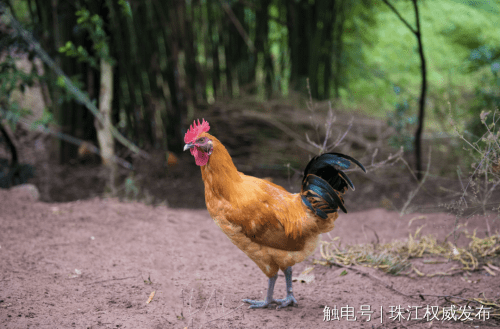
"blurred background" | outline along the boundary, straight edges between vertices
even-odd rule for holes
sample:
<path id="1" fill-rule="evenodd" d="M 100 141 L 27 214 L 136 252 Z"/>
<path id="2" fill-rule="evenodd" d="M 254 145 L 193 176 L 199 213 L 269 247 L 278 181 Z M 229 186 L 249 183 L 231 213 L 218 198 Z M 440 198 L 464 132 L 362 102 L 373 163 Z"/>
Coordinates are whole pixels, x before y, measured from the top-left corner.
<path id="1" fill-rule="evenodd" d="M 227 147 L 239 171 L 268 179 L 298 193 L 302 171 L 312 155 L 332 150 L 354 156 L 368 168 L 368 175 L 350 174 L 357 188 L 346 200 L 349 211 L 378 207 L 399 211 L 451 211 L 462 215 L 499 211 L 500 156 L 498 110 L 500 99 L 500 0 L 383 1 L 313 0 L 176 0 L 0 0 L 0 188 L 8 188 L 29 182 L 39 190 L 39 199 L 46 202 L 64 202 L 99 196 L 108 196 L 185 208 L 205 208 L 202 177 L 189 152 L 182 154 L 184 133 L 194 119 L 203 118 L 210 122 L 211 132 Z"/>

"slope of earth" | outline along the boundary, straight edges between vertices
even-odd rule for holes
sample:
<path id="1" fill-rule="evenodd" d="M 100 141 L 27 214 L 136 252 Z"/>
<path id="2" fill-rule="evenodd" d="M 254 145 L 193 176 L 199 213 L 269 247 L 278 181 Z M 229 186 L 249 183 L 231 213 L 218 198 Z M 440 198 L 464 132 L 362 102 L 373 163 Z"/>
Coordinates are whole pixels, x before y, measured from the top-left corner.
<path id="1" fill-rule="evenodd" d="M 396 319 L 394 310 L 398 305 L 404 310 L 419 306 L 420 318 L 426 305 L 442 307 L 443 300 L 429 295 L 457 295 L 467 298 L 478 297 L 482 291 L 487 297 L 498 299 L 500 294 L 500 273 L 494 276 L 483 270 L 471 273 L 465 280 L 462 274 L 448 277 L 412 278 L 387 275 L 375 269 L 357 266 L 342 276 L 343 268 L 315 265 L 313 272 L 315 278 L 310 284 L 294 282 L 294 292 L 299 304 L 298 308 L 250 310 L 240 301 L 244 298 L 264 298 L 267 287 L 267 279 L 252 261 L 234 246 L 211 220 L 206 210 L 171 209 L 164 207 L 153 207 L 138 203 L 123 203 L 113 199 L 95 199 L 56 204 L 34 202 L 0 189 L 0 328 L 301 328 L 395 328 L 423 328 L 494 327 L 499 323 L 476 319 L 468 322 L 412 320 L 414 313 L 403 313 L 409 320 Z M 403 216 L 381 209 L 371 210 L 341 215 L 331 236 L 341 236 L 343 243 L 369 243 L 378 238 L 382 243 L 405 238 L 419 226 L 425 225 L 422 234 L 432 233 L 442 238 L 453 229 L 455 218 L 445 214 L 415 214 Z M 485 218 L 476 217 L 469 220 L 468 229 L 478 228 L 478 236 L 484 236 Z M 343 310 L 340 320 L 325 322 L 325 306 Z M 284 276 L 280 274 L 275 291 L 277 298 L 285 294 Z M 312 257 L 293 268 L 295 276 L 312 264 Z M 361 312 L 362 307 L 371 309 L 371 318 Z M 153 290 L 155 294 L 150 304 L 146 303 Z M 491 230 L 498 230 L 498 222 Z"/>

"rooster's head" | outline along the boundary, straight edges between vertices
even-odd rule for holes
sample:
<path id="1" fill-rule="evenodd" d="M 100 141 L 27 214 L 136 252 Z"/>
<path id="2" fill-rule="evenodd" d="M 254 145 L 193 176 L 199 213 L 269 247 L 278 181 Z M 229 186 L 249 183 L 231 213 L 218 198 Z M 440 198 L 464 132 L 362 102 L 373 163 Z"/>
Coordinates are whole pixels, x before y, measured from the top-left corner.
<path id="1" fill-rule="evenodd" d="M 207 164 L 209 157 L 212 153 L 213 149 L 213 143 L 209 136 L 208 132 L 210 128 L 209 123 L 203 119 L 201 125 L 198 118 L 198 122 L 194 121 L 190 128 L 186 133 L 184 137 L 185 144 L 184 151 L 190 149 L 191 154 L 195 157 L 195 161 L 198 166 L 203 166 Z"/>

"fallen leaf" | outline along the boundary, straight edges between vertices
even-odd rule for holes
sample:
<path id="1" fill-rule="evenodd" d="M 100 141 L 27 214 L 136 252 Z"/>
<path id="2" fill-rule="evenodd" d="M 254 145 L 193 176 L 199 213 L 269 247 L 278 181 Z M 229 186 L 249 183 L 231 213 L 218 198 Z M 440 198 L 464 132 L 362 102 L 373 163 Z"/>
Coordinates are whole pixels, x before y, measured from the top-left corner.
<path id="1" fill-rule="evenodd" d="M 314 281 L 315 277 L 314 274 L 310 274 L 310 272 L 315 268 L 313 267 L 308 267 L 297 277 L 292 277 L 292 282 L 299 281 L 307 284 L 313 281 Z"/>
<path id="2" fill-rule="evenodd" d="M 147 304 L 148 304 L 153 300 L 155 293 L 155 291 L 153 291 L 150 295 L 146 303 Z"/>
<path id="3" fill-rule="evenodd" d="M 297 277 L 292 277 L 292 281 L 299 281 L 307 284 L 313 282 L 315 278 L 314 274 L 302 275 L 302 274 Z"/>
<path id="4" fill-rule="evenodd" d="M 82 270 L 76 269 L 75 270 L 75 274 L 71 274 L 70 273 L 69 278 L 75 278 L 82 274 Z"/>
<path id="5" fill-rule="evenodd" d="M 344 276 L 348 274 L 347 270 L 343 270 L 340 275 L 340 276 Z"/>

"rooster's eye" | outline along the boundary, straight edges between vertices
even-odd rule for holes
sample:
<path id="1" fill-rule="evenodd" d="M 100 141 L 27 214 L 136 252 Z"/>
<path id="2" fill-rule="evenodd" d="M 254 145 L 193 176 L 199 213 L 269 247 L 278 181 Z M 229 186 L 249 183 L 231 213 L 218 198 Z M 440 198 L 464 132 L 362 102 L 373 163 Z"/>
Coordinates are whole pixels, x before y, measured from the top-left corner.
<path id="1" fill-rule="evenodd" d="M 205 141 L 205 138 L 203 137 L 201 138 L 200 138 L 196 141 L 199 143 L 201 143 Z"/>

